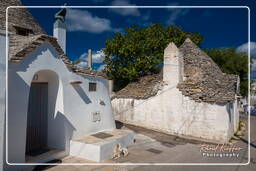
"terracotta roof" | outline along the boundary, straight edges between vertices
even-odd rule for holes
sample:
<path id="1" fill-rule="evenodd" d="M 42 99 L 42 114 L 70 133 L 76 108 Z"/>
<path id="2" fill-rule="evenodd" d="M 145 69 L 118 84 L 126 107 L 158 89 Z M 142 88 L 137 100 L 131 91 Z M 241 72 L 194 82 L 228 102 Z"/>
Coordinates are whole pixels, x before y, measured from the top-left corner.
<path id="1" fill-rule="evenodd" d="M 223 73 L 214 61 L 204 52 L 197 47 L 191 40 L 187 39 L 179 48 L 179 51 L 181 55 L 184 67 L 184 74 L 185 80 L 179 83 L 177 87 L 183 94 L 198 102 L 204 102 L 220 104 L 226 104 L 233 101 L 237 92 L 236 88 L 238 79 L 240 78 L 236 75 L 228 74 Z M 158 90 L 160 90 L 162 85 L 164 84 L 162 80 L 162 73 L 157 74 L 141 78 L 140 81 L 131 83 L 121 90 L 117 92 L 113 98 L 125 98 L 144 99 L 148 98 L 157 94 Z"/>
<path id="2" fill-rule="evenodd" d="M 161 89 L 164 84 L 162 80 L 163 75 L 161 71 L 159 74 L 155 74 L 146 76 L 141 78 L 139 81 L 130 83 L 126 87 L 115 93 L 113 97 L 111 98 L 127 98 L 142 99 L 146 99 L 157 94 L 157 92 Z"/>
<path id="3" fill-rule="evenodd" d="M 20 28 L 25 28 L 30 30 L 35 34 L 45 34 L 45 32 L 41 27 L 36 20 L 27 9 L 23 8 L 9 8 L 8 11 L 8 31 L 11 32 L 16 32 L 15 26 L 22 27 Z M 6 22 L 6 10 L 8 6 L 22 6 L 21 2 L 18 0 L 0 0 L 0 30 L 5 30 Z"/>
<path id="4" fill-rule="evenodd" d="M 39 34 L 41 35 L 22 36 L 18 35 L 11 35 L 10 38 L 10 54 L 9 60 L 14 62 L 18 62 L 20 61 L 27 56 L 27 54 L 31 53 L 32 52 L 38 47 L 42 44 L 47 41 L 48 42 L 54 47 L 63 61 L 69 69 L 76 73 L 85 75 L 92 76 L 106 77 L 104 73 L 78 67 L 72 64 L 62 50 L 57 41 L 54 37 L 43 34 Z"/>
<path id="5" fill-rule="evenodd" d="M 199 48 L 189 39 L 188 39 L 179 47 L 179 51 L 183 59 L 184 70 L 184 74 L 185 80 L 179 83 L 178 86 L 179 90 L 182 91 L 183 95 L 188 96 L 192 99 L 198 102 L 208 102 L 212 103 L 225 104 L 234 101 L 237 90 L 236 91 L 237 86 L 237 82 L 239 78 L 237 75 L 226 74 L 222 72 L 215 62 L 203 51 Z"/>

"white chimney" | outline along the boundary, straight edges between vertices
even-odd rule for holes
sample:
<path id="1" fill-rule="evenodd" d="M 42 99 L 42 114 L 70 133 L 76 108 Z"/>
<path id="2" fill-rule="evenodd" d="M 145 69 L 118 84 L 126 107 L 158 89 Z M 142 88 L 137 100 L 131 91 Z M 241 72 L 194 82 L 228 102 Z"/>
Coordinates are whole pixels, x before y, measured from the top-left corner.
<path id="1" fill-rule="evenodd" d="M 53 34 L 54 37 L 58 39 L 57 40 L 64 53 L 66 54 L 66 26 L 65 21 L 66 9 L 64 8 L 62 9 L 58 12 L 55 14 L 55 18 Z"/>
<path id="2" fill-rule="evenodd" d="M 179 54 L 179 50 L 173 42 L 172 42 L 165 48 L 164 53 L 164 58 L 163 75 L 163 81 L 164 81 L 170 85 L 176 86 L 179 83 L 180 79 L 180 69 Z"/>
<path id="3" fill-rule="evenodd" d="M 108 83 L 109 95 L 111 95 L 113 91 L 114 81 L 112 80 L 108 80 Z"/>
<path id="4" fill-rule="evenodd" d="M 89 69 L 92 69 L 92 53 L 91 49 L 88 49 L 88 56 L 87 65 Z"/>

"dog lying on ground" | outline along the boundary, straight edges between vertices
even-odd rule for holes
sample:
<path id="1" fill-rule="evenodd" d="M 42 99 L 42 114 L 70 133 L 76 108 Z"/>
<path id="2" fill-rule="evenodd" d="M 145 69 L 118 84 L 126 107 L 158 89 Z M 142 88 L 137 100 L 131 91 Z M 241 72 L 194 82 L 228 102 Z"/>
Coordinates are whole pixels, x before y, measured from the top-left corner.
<path id="1" fill-rule="evenodd" d="M 126 156 L 128 155 L 128 149 L 125 147 L 122 148 L 121 144 L 119 142 L 114 148 L 113 153 L 113 157 L 111 158 L 116 159 L 117 159 L 121 157 L 121 155 Z"/>

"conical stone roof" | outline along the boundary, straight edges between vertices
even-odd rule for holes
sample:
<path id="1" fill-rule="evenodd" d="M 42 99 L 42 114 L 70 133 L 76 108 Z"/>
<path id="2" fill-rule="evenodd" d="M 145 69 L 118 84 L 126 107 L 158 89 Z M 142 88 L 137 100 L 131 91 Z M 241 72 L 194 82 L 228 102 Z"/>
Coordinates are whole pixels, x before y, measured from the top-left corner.
<path id="1" fill-rule="evenodd" d="M 239 81 L 239 77 L 235 75 L 223 73 L 216 63 L 203 51 L 188 38 L 184 42 L 179 48 L 179 57 L 182 62 L 183 74 L 184 80 L 179 83 L 177 87 L 182 93 L 184 95 L 197 102 L 204 102 L 217 104 L 224 105 L 230 103 L 232 103 L 235 99 L 236 94 L 238 94 L 237 84 Z M 142 99 L 146 99 L 157 94 L 157 93 L 161 88 L 164 84 L 162 80 L 162 73 L 143 77 L 139 81 L 130 83 L 126 87 L 121 90 L 117 92 L 113 98 L 127 98 Z M 175 46 L 172 42 L 168 46 L 167 51 L 176 50 Z"/>
<path id="2" fill-rule="evenodd" d="M 9 8 L 8 11 L 8 31 L 11 32 L 16 32 L 15 26 L 31 30 L 33 33 L 34 34 L 44 34 L 45 32 L 40 26 L 36 20 L 27 9 L 23 8 Z M 18 0 L 0 0 L 0 30 L 5 30 L 6 22 L 6 9 L 10 6 L 22 6 L 21 2 Z"/>
<path id="3" fill-rule="evenodd" d="M 180 54 L 183 61 L 184 77 L 186 79 L 178 84 L 178 88 L 182 91 L 183 95 L 188 96 L 192 99 L 198 102 L 205 102 L 221 104 L 225 104 L 234 101 L 237 90 L 237 83 L 238 79 L 239 79 L 237 75 L 227 74 L 223 73 L 216 63 L 203 51 L 193 43 L 190 39 L 186 39 L 186 40 L 179 48 Z"/>
<path id="4" fill-rule="evenodd" d="M 69 69 L 74 72 L 78 74 L 89 76 L 100 77 L 107 77 L 103 73 L 87 69 L 80 68 L 72 64 L 72 63 L 64 53 L 57 42 L 56 38 L 45 34 L 45 32 L 32 15 L 26 8 L 10 8 L 8 11 L 8 30 L 11 34 L 9 36 L 9 62 L 19 62 L 24 59 L 27 55 L 31 53 L 37 48 L 45 42 L 49 42 L 55 49 L 58 53 L 60 57 Z M 0 30 L 5 30 L 6 22 L 5 24 L 6 16 L 6 10 L 8 6 L 23 6 L 19 0 L 0 0 Z M 16 34 L 16 29 L 17 27 L 25 29 L 29 29 L 31 32 L 27 35 L 20 35 Z"/>

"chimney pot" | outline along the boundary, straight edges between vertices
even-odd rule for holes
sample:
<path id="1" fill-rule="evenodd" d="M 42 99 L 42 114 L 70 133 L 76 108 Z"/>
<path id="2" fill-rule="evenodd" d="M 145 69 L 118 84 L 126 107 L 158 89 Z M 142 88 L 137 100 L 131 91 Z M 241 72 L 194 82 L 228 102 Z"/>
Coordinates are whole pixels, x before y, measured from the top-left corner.
<path id="1" fill-rule="evenodd" d="M 66 54 L 66 26 L 65 21 L 66 9 L 62 9 L 57 13 L 55 15 L 55 19 L 53 31 L 53 35 L 57 40 L 64 53 Z"/>
<path id="2" fill-rule="evenodd" d="M 113 91 L 114 81 L 112 80 L 108 80 L 108 83 L 109 95 L 111 95 Z"/>
<path id="3" fill-rule="evenodd" d="M 92 50 L 90 49 L 88 49 L 88 59 L 87 64 L 89 69 L 92 69 Z"/>

